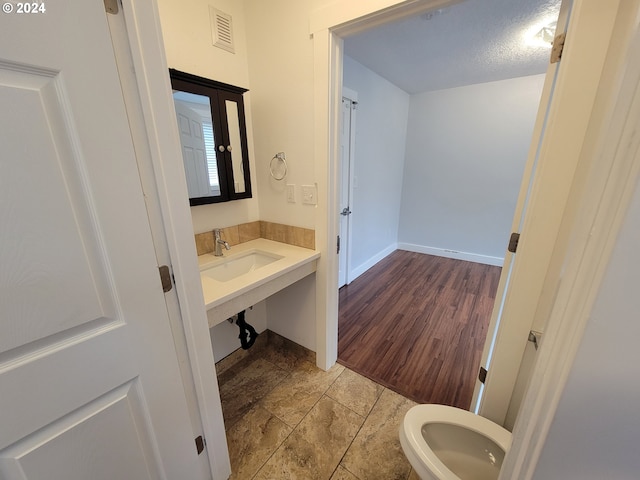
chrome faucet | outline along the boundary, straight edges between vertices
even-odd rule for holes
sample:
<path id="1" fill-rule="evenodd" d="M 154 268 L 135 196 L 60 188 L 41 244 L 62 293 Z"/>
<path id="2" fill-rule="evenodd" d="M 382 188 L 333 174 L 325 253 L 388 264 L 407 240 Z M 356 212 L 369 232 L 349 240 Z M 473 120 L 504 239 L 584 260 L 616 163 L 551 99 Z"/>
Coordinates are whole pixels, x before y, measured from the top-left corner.
<path id="1" fill-rule="evenodd" d="M 223 245 L 226 250 L 230 250 L 230 247 L 228 243 L 221 238 L 221 229 L 214 229 L 215 239 L 215 247 L 214 256 L 219 256 L 217 257 L 223 256 L 222 247 Z"/>

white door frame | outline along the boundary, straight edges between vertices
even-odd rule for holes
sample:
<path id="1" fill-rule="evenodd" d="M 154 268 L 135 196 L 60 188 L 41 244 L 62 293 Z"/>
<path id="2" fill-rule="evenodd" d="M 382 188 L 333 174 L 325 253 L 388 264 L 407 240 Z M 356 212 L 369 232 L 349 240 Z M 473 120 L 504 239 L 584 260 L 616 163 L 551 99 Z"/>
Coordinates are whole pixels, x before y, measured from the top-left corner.
<path id="1" fill-rule="evenodd" d="M 546 126 L 550 120 L 551 104 L 558 73 L 558 68 L 562 61 L 548 64 L 534 127 L 513 218 L 510 232 L 519 233 L 523 230 L 526 211 L 532 192 L 536 169 L 539 163 L 539 156 Z M 507 250 L 504 257 L 501 274 L 481 359 L 480 367 L 489 370 L 494 356 L 494 345 L 498 336 L 500 322 L 504 311 L 515 261 L 515 254 Z M 485 383 L 476 378 L 470 411 L 489 417 L 509 429 L 506 420 L 509 399 L 501 403 L 491 411 L 491 397 L 483 406 Z M 519 366 L 512 360 L 509 365 L 511 376 L 501 385 L 493 385 L 487 391 L 498 398 L 507 395 L 510 399 L 512 395 L 504 394 L 514 390 Z M 561 32 L 566 32 L 572 0 L 563 0 L 557 21 L 556 36 Z M 522 322 L 524 328 L 530 328 L 533 313 L 526 309 L 524 315 L 514 315 Z M 518 357 L 511 352 L 506 355 L 498 348 L 498 359 Z M 503 339 L 512 335 L 517 338 L 522 332 L 502 331 Z M 491 377 L 495 380 L 498 376 L 503 380 L 505 376 L 501 370 L 503 366 L 499 364 L 496 369 L 501 375 Z M 536 284 L 541 285 L 544 280 L 544 272 L 540 271 Z M 526 342 L 518 342 L 517 348 L 525 348 Z M 505 330 L 514 325 L 505 325 Z"/>
<path id="2" fill-rule="evenodd" d="M 452 2 L 434 1 L 405 1 L 379 0 L 357 5 L 347 5 L 337 2 L 315 12 L 311 19 L 311 31 L 314 41 L 314 87 L 316 131 L 315 163 L 319 187 L 326 196 L 328 209 L 318 211 L 317 236 L 324 251 L 335 237 L 336 229 L 335 209 L 337 190 L 336 186 L 338 146 L 336 139 L 338 134 L 336 110 L 341 97 L 340 90 L 342 78 L 342 41 L 340 37 L 376 22 L 383 23 L 392 17 L 400 17 L 426 10 L 441 7 Z M 564 385 L 567 367 L 575 354 L 575 348 L 566 348 L 562 341 L 571 338 L 579 343 L 581 317 L 564 316 L 564 306 L 556 295 L 565 290 L 583 300 L 585 290 L 574 291 L 570 288 L 585 283 L 592 288 L 592 277 L 582 278 L 577 267 L 569 278 L 565 269 L 562 289 L 558 289 L 558 279 L 551 279 L 543 286 L 552 288 L 549 304 L 554 308 L 548 326 L 548 331 L 532 379 L 532 384 L 543 384 L 543 389 L 530 388 L 525 397 L 523 412 L 519 417 L 514 432 L 514 442 L 502 472 L 502 478 L 524 478 L 517 473 L 528 465 L 528 476 L 532 473 Z M 337 289 L 331 286 L 337 281 L 337 257 L 325 254 L 319 266 L 317 309 L 317 336 L 318 353 L 329 367 L 337 347 Z M 601 138 L 605 131 L 607 110 L 620 91 L 613 79 L 609 84 L 600 83 L 596 89 L 585 92 L 575 100 L 588 103 L 589 107 L 585 113 L 591 121 L 589 135 L 583 135 L 577 146 L 579 155 L 588 155 L 595 159 L 596 138 Z M 616 56 L 616 51 L 609 46 L 617 40 L 625 54 L 630 41 L 630 31 L 612 31 L 607 29 L 602 35 L 583 45 Z M 586 25 L 591 8 L 618 11 L 619 3 L 602 5 L 582 0 L 574 0 L 573 28 Z M 579 213 L 593 221 L 597 214 L 598 203 L 585 203 L 580 213 L 575 205 L 569 203 L 570 208 L 555 231 L 547 232 L 555 238 L 562 229 L 576 221 Z M 611 175 L 602 177 L 615 184 L 629 181 L 629 172 L 614 169 L 611 162 L 603 162 Z M 599 255 L 580 255 L 580 267 L 597 272 L 602 268 Z M 628 189 L 621 191 L 610 189 L 611 201 L 622 210 L 628 202 Z M 570 257 L 563 253 L 553 258 L 552 271 L 558 274 Z M 547 132 L 561 138 L 564 129 L 571 129 L 571 124 L 553 124 Z M 574 337 L 559 337 L 554 341 L 548 340 L 554 328 L 569 332 Z M 588 231 L 600 240 L 609 238 L 610 230 Z M 569 63 L 563 66 L 563 72 L 579 73 L 581 66 Z M 562 365 L 548 362 L 555 357 L 564 359 Z M 576 180 L 570 174 L 569 183 L 574 186 Z M 596 103 L 603 95 L 605 99 L 603 104 Z M 620 74 L 622 69 L 619 65 L 614 74 Z M 607 254 L 602 247 L 597 253 Z M 545 374 L 557 381 L 543 378 Z M 569 199 L 565 198 L 562 208 Z M 565 323 L 560 325 L 560 317 Z"/>
<path id="3" fill-rule="evenodd" d="M 527 479 L 532 478 L 541 452 L 589 318 L 630 200 L 640 181 L 640 139 L 637 134 L 640 129 L 640 57 L 636 54 L 640 48 L 640 0 L 620 2 L 615 27 L 615 36 L 609 44 L 609 56 L 601 82 L 589 132 L 593 134 L 585 143 L 566 213 L 573 221 L 564 223 L 559 232 L 554 254 L 563 259 L 554 279 L 550 282 L 552 298 L 548 300 L 546 329 L 527 391 L 514 430 L 514 442 L 505 462 L 500 479 L 520 478 Z"/>
<path id="4" fill-rule="evenodd" d="M 195 391 L 213 480 L 227 479 L 231 471 L 218 387 L 215 372 L 214 362 L 201 286 L 186 186 L 181 158 L 181 148 L 175 121 L 175 114 L 158 9 L 155 0 L 132 0 L 121 4 L 125 20 L 130 52 L 117 51 L 117 55 L 131 56 L 135 73 L 136 86 L 123 84 L 123 88 L 137 88 L 139 105 L 127 104 L 127 109 L 142 109 L 144 124 L 134 126 L 146 134 L 153 172 L 140 169 L 141 175 L 153 173 L 153 178 L 146 178 L 146 182 L 153 182 L 157 187 L 157 196 L 146 194 L 147 203 L 158 201 L 164 226 L 163 231 L 153 230 L 154 240 L 164 235 L 168 248 L 179 302 L 180 318 L 176 318 L 177 312 L 173 311 L 172 326 L 180 325 L 184 328 L 183 332 L 173 332 L 178 354 L 182 353 L 181 362 L 188 362 L 193 379 L 182 378 L 187 385 L 191 382 Z M 183 337 L 185 342 L 188 358 L 184 358 L 185 348 L 178 343 Z M 136 121 L 130 117 L 130 122 Z"/>
<path id="5" fill-rule="evenodd" d="M 514 287 L 506 290 L 502 311 L 503 321 L 498 329 L 493 356 L 485 384 L 486 394 L 481 400 L 478 413 L 503 426 L 505 421 L 519 373 L 530 330 L 544 332 L 554 283 L 560 274 L 559 267 L 561 260 L 553 257 L 557 236 L 563 221 L 569 220 L 564 214 L 580 158 L 580 152 L 587 139 L 589 123 L 601 84 L 601 74 L 608 57 L 609 40 L 613 35 L 618 2 L 613 1 L 606 4 L 592 4 L 576 1 L 569 22 L 566 41 L 560 68 L 556 76 L 554 93 L 546 113 L 548 126 L 540 139 L 532 148 L 539 151 L 538 167 L 533 177 L 529 195 L 531 208 L 524 216 L 521 229 L 522 234 L 510 274 Z M 603 37 L 593 37 L 594 28 L 598 28 Z M 480 389 L 478 380 L 474 394 L 474 401 Z M 493 323 L 500 309 L 494 309 Z M 482 362 L 486 360 L 487 350 L 486 346 Z"/>

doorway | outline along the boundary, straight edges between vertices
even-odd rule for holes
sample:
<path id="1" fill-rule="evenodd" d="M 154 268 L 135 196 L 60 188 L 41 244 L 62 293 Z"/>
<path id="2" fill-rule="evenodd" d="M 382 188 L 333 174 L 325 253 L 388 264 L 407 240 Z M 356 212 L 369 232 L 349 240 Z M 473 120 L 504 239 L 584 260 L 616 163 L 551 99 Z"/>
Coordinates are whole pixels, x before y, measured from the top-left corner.
<path id="1" fill-rule="evenodd" d="M 514 155 L 515 150 L 499 153 L 510 159 L 520 156 L 519 172 L 512 171 L 510 177 L 504 174 L 514 164 L 507 162 L 493 165 L 487 160 L 483 167 L 487 170 L 494 168 L 493 174 L 501 183 L 491 184 L 492 179 L 481 177 L 488 172 L 476 171 L 477 162 L 458 163 L 454 166 L 473 173 L 467 184 L 446 183 L 443 179 L 455 178 L 444 166 L 434 163 L 425 168 L 416 161 L 404 166 L 405 172 L 399 195 L 402 199 L 401 205 L 405 212 L 400 214 L 399 225 L 395 245 L 390 245 L 387 251 L 392 251 L 397 248 L 422 253 L 428 253 L 484 263 L 501 264 L 509 233 L 530 143 L 544 82 L 545 63 L 536 81 L 524 87 L 513 79 L 509 79 L 470 86 L 465 85 L 432 93 L 420 93 L 411 95 L 411 122 L 418 124 L 413 126 L 409 125 L 407 137 L 428 136 L 427 129 L 441 128 L 438 134 L 441 138 L 454 140 L 450 143 L 467 143 L 470 147 L 457 153 L 458 157 L 479 158 L 484 143 L 506 143 L 499 138 L 493 139 L 491 130 L 499 130 L 500 122 L 513 113 L 513 105 L 525 105 L 523 92 L 535 89 L 537 93 L 528 99 L 527 126 L 519 132 L 515 131 L 515 126 L 521 119 L 511 119 L 503 124 L 503 137 L 512 140 L 519 137 L 518 153 Z M 497 250 L 484 255 L 479 255 L 469 248 L 447 242 L 457 242 L 456 235 L 468 235 L 474 221 L 482 216 L 489 209 L 484 207 L 484 202 L 508 204 L 508 208 L 501 212 L 502 217 L 501 232 L 494 241 Z M 366 111 L 373 96 L 367 96 L 356 83 L 351 83 L 361 72 L 357 75 L 349 73 L 353 68 L 353 61 L 345 59 L 343 84 L 353 89 L 358 89 L 361 99 L 359 108 L 365 120 L 359 126 L 359 133 L 366 128 L 364 124 L 373 116 Z M 449 236 L 429 237 L 430 241 L 421 241 L 422 229 L 415 225 L 428 224 L 430 228 L 446 228 L 456 216 L 460 216 L 463 227 L 454 228 Z M 439 191 L 446 202 L 453 203 L 460 197 L 459 205 L 442 215 L 432 206 L 440 200 L 435 197 L 422 197 L 422 190 Z M 469 194 L 465 203 L 465 195 L 478 189 L 474 182 L 489 186 L 490 193 L 501 192 L 510 187 L 511 195 L 507 201 L 504 197 L 488 199 L 483 198 L 481 191 L 475 198 Z M 428 119 L 416 112 L 421 108 L 428 110 L 436 117 L 438 110 L 445 111 L 445 107 L 450 114 L 452 126 L 450 132 L 443 128 L 447 121 L 445 112 L 435 120 Z M 426 140 L 424 144 L 414 138 L 412 146 L 408 147 L 406 158 L 415 157 L 419 146 L 422 150 L 430 152 Z M 479 121 L 456 139 L 451 133 L 458 129 L 457 133 L 461 133 L 460 126 L 465 121 L 469 121 L 476 116 Z M 358 201 L 358 188 L 353 199 L 359 205 L 354 210 L 354 217 L 359 217 L 371 202 Z M 473 105 L 480 97 L 485 103 L 494 105 L 497 112 L 494 117 L 484 105 Z M 356 228 L 353 234 L 354 244 L 359 245 L 358 253 L 362 253 L 361 243 L 358 238 L 358 232 Z M 438 169 L 439 175 L 435 183 L 426 176 Z M 500 111 L 500 97 L 508 98 L 504 111 Z M 346 38 L 344 47 L 345 55 L 348 55 L 350 38 Z M 494 103 L 490 88 L 493 82 L 497 95 Z M 476 107 L 476 111 L 465 112 L 459 105 L 471 108 Z M 377 140 L 372 135 L 367 140 L 368 147 Z M 480 238 L 484 233 L 473 231 L 473 238 Z M 466 217 L 460 210 L 470 210 L 473 214 Z M 440 138 L 428 138 L 429 143 L 436 144 Z M 497 158 L 501 155 L 487 153 L 486 158 Z M 368 217 L 376 221 L 380 216 L 369 213 Z M 381 175 L 389 177 L 389 170 L 380 170 Z M 372 161 L 370 156 L 366 156 L 367 170 Z M 384 200 L 388 202 L 390 197 L 389 192 L 385 191 Z M 461 191 L 447 198 L 448 193 L 455 192 L 457 187 Z M 463 182 L 459 178 L 464 178 L 464 172 L 453 181 Z M 442 145 L 440 155 L 445 151 L 448 145 Z M 454 152 L 459 145 L 454 145 L 448 149 Z M 509 187 L 506 186 L 506 177 L 511 178 Z M 455 155 L 449 154 L 449 163 Z M 422 216 L 425 211 L 432 216 Z M 488 219 L 478 223 L 488 224 Z M 356 176 L 360 173 L 356 164 Z M 369 228 L 367 232 L 375 231 L 375 228 Z M 359 65 L 358 69 L 363 70 L 365 66 Z M 360 151 L 358 142 L 355 151 Z M 389 123 L 389 118 L 385 117 L 384 121 Z M 488 125 L 488 131 L 481 130 Z M 438 244 L 434 239 L 443 241 Z M 392 119 L 390 123 L 398 123 Z M 423 198 L 430 198 L 427 202 Z"/>
<path id="2" fill-rule="evenodd" d="M 545 292 L 531 292 L 526 279 L 515 276 L 511 293 L 533 298 L 534 305 L 543 307 L 542 317 L 551 313 L 548 334 L 539 354 L 545 363 L 538 362 L 534 372 L 535 383 L 526 396 L 523 408 L 515 427 L 517 435 L 502 472 L 505 478 L 530 477 L 535 467 L 566 380 L 566 365 L 571 365 L 580 336 L 575 328 L 585 307 L 584 300 L 592 290 L 575 283 L 579 260 L 570 264 L 570 272 L 560 269 L 572 261 L 576 247 L 573 243 L 569 253 L 564 248 L 575 229 L 574 220 L 585 220 L 584 236 L 579 237 L 581 242 L 592 241 L 592 234 L 599 232 L 609 234 L 608 230 L 592 230 L 590 220 L 598 211 L 585 202 L 586 220 L 576 213 L 578 209 L 570 194 L 582 195 L 582 191 L 575 192 L 572 187 L 581 188 L 584 178 L 577 175 L 611 157 L 601 154 L 600 142 L 611 125 L 609 114 L 618 98 L 623 98 L 618 84 L 629 52 L 626 47 L 630 44 L 631 18 L 618 2 L 612 5 L 576 2 L 567 37 L 571 49 L 565 48 L 562 62 L 564 67 L 558 76 L 555 93 L 548 112 L 550 127 L 542 139 L 540 156 L 545 168 L 538 169 L 531 190 L 532 201 L 523 227 L 528 233 L 519 243 L 515 272 L 527 270 L 530 262 L 538 264 L 550 274 L 540 285 Z M 336 8 L 331 8 L 312 18 L 312 31 L 318 57 L 314 64 L 318 72 L 315 93 L 318 109 L 315 116 L 317 122 L 322 125 L 335 118 L 332 105 L 337 105 L 340 72 L 333 69 L 342 52 L 339 35 L 344 35 L 363 25 L 356 20 L 364 18 L 381 21 L 375 7 L 358 6 L 343 13 Z M 336 158 L 335 129 L 319 131 L 317 137 L 326 140 L 314 157 L 329 173 L 328 194 L 335 199 Z M 336 305 L 330 293 L 318 288 L 319 298 L 328 300 L 318 307 L 319 313 L 328 313 L 326 322 L 321 319 L 319 327 L 330 332 L 336 327 L 330 313 Z M 561 293 L 575 294 L 575 310 L 567 309 Z M 385 16 L 406 14 L 410 6 L 403 2 Z M 584 191 L 586 197 L 598 204 L 600 197 L 589 189 Z M 324 237 L 330 239 L 336 230 L 328 220 Z M 586 258 L 589 266 L 600 266 L 600 256 Z M 333 346 L 331 334 L 327 341 L 326 355 L 331 358 Z M 329 275 L 338 270 L 330 258 L 326 264 Z M 321 102 L 328 93 L 331 101 L 324 108 Z M 560 338 L 552 338 L 552 325 L 556 334 L 560 328 Z M 592 276 L 582 276 L 591 287 Z M 559 274 L 563 272 L 563 284 L 559 286 Z M 602 76 L 603 66 L 612 67 Z M 622 38 L 612 35 L 622 30 Z M 604 108 L 593 111 L 594 104 Z M 549 160 L 560 157 L 563 162 Z M 624 29 L 613 29 L 620 24 Z"/>

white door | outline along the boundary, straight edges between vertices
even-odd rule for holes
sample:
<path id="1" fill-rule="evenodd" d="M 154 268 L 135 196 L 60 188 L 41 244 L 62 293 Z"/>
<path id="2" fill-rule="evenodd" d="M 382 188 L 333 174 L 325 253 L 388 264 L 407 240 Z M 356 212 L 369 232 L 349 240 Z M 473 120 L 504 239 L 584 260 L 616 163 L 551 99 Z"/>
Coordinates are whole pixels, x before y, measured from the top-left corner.
<path id="1" fill-rule="evenodd" d="M 120 479 L 197 478 L 197 457 L 157 267 L 103 4 L 99 1 L 73 0 L 41 4 L 36 13 L 16 13 L 19 4 L 6 4 L 0 20 L 0 223 L 0 475 L 1 479 Z"/>
<path id="2" fill-rule="evenodd" d="M 190 108 L 182 101 L 174 97 L 174 102 L 183 155 L 183 160 L 188 188 L 189 198 L 217 195 L 221 192 L 212 192 L 212 186 L 210 185 L 209 170 L 202 122 L 202 118 L 197 112 Z"/>
<path id="3" fill-rule="evenodd" d="M 511 396 L 516 383 L 519 366 L 527 344 L 526 335 L 521 334 L 523 329 L 527 331 L 532 328 L 533 308 L 523 307 L 525 303 L 509 295 L 509 287 L 514 281 L 514 267 L 516 263 L 516 254 L 506 251 L 505 258 L 495 302 L 481 361 L 481 367 L 490 373 L 487 377 L 486 384 L 477 379 L 471 409 L 500 424 L 504 424 Z M 540 153 L 540 146 L 547 126 L 548 114 L 561 62 L 555 62 L 548 65 L 530 148 L 512 224 L 512 232 L 521 233 L 530 198 Z M 535 300 L 538 296 L 533 292 L 537 286 L 542 286 L 547 271 L 543 268 L 536 271 L 528 270 L 519 274 L 518 283 L 530 287 L 521 289 L 523 294 L 530 300 Z M 557 24 L 556 34 L 566 31 L 572 0 L 563 0 Z M 539 252 L 542 258 L 551 257 L 552 244 L 543 252 Z"/>
<path id="4" fill-rule="evenodd" d="M 340 239 L 338 283 L 338 288 L 350 283 L 349 273 L 350 239 L 351 202 L 353 183 L 353 177 L 352 173 L 353 165 L 355 130 L 355 121 L 356 93 L 344 88 L 345 95 L 342 100 L 340 147 L 340 201 L 339 205 L 340 221 Z"/>

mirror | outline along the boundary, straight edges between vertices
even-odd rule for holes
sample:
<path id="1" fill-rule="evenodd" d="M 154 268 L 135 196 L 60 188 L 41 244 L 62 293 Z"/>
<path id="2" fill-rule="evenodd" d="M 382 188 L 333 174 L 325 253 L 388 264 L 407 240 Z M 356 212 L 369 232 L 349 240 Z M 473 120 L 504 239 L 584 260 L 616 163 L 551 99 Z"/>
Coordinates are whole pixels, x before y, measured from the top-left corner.
<path id="1" fill-rule="evenodd" d="M 243 98 L 242 94 L 248 90 L 171 69 L 170 73 L 175 109 L 190 202 L 191 206 L 221 202 L 251 197 L 250 175 Z"/>
<path id="2" fill-rule="evenodd" d="M 174 90 L 173 95 L 182 149 L 183 159 L 187 182 L 189 198 L 221 196 L 213 132 L 213 123 L 209 97 Z"/>

